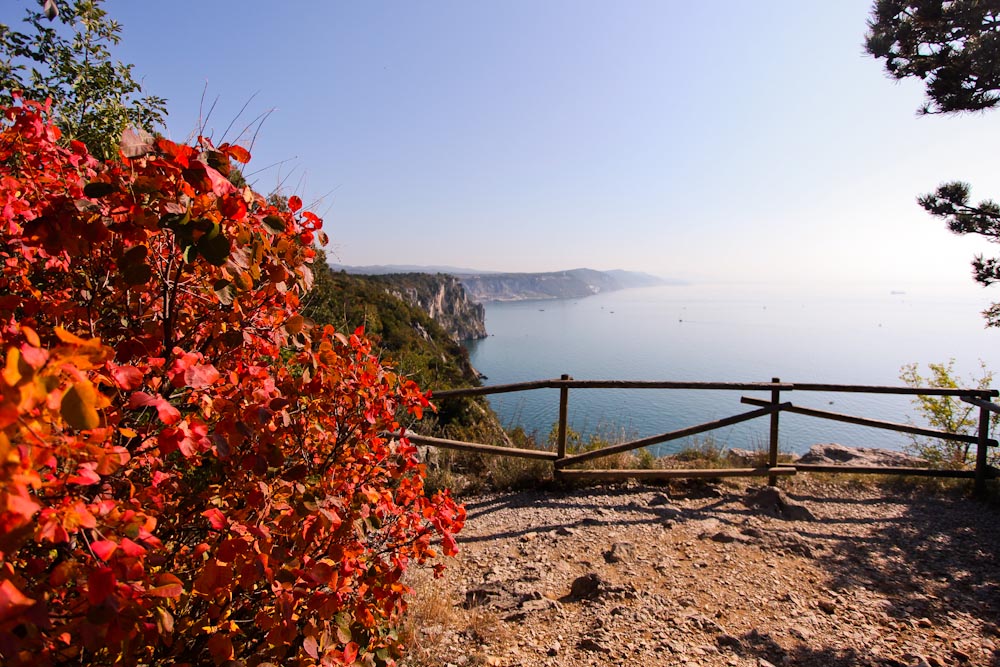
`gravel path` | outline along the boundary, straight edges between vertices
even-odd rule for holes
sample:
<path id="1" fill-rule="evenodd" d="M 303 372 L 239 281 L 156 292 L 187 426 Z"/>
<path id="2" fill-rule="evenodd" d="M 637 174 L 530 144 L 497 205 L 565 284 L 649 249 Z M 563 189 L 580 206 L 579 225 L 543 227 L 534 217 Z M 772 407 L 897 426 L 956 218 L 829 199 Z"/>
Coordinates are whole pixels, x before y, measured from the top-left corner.
<path id="1" fill-rule="evenodd" d="M 787 482 L 781 495 L 740 484 L 606 487 L 563 492 L 520 492 L 467 500 L 468 522 L 460 537 L 462 552 L 440 580 L 417 577 L 410 665 L 659 665 L 759 667 L 789 665 L 826 667 L 955 665 L 1000 666 L 1000 511 L 967 499 L 849 483 L 828 484 L 804 477 Z"/>

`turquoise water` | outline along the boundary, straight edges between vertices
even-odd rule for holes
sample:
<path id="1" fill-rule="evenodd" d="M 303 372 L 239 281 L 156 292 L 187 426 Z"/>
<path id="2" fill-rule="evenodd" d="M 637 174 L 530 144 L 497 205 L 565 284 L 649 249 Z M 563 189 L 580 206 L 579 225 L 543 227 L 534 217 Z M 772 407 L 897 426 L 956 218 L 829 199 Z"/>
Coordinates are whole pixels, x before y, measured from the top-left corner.
<path id="1" fill-rule="evenodd" d="M 954 358 L 963 378 L 979 371 L 979 360 L 1000 371 L 1000 330 L 984 328 L 980 313 L 992 294 L 971 288 L 950 293 L 926 288 L 893 294 L 889 287 L 860 287 L 835 293 L 790 287 L 708 285 L 641 288 L 577 299 L 485 304 L 489 338 L 467 344 L 474 367 L 487 376 L 486 385 L 555 378 L 565 373 L 578 380 L 599 379 L 759 382 L 778 377 L 785 382 L 902 385 L 898 378 L 903 364 L 939 362 Z M 740 392 L 671 390 L 576 390 L 570 392 L 569 424 L 580 433 L 618 437 L 643 437 L 730 416 L 753 409 L 740 403 Z M 781 448 L 801 453 L 814 443 L 836 442 L 846 445 L 900 449 L 908 443 L 906 435 L 785 413 L 781 414 Z M 798 405 L 895 422 L 919 421 L 908 397 L 860 394 L 793 392 L 782 396 Z M 505 426 L 519 426 L 545 437 L 558 417 L 558 390 L 538 390 L 490 397 Z M 723 446 L 751 448 L 767 442 L 768 419 L 764 418 L 714 431 L 715 441 Z M 686 443 L 664 444 L 659 453 L 667 453 Z"/>

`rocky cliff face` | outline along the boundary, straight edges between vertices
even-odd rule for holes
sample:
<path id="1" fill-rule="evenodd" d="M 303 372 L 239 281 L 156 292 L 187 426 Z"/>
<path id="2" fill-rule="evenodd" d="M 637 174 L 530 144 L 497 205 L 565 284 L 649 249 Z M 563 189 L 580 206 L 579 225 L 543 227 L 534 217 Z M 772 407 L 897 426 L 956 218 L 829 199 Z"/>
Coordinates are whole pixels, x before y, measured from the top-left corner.
<path id="1" fill-rule="evenodd" d="M 482 304 L 472 300 L 460 281 L 454 276 L 443 274 L 421 274 L 414 273 L 372 276 L 371 279 L 385 284 L 388 292 L 406 302 L 423 310 L 456 340 L 467 340 L 485 338 L 487 334 L 485 326 L 485 309 Z"/>

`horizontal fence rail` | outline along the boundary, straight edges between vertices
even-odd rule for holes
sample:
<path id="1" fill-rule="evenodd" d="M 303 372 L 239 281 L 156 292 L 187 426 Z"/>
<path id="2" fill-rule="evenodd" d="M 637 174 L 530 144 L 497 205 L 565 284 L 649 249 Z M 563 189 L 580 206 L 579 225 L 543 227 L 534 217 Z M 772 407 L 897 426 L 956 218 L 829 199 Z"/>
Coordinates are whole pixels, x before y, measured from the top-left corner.
<path id="1" fill-rule="evenodd" d="M 858 417 L 817 409 L 799 407 L 787 402 L 780 409 L 787 412 L 858 425 L 866 426 L 926 437 L 938 438 L 975 444 L 979 442 L 979 437 L 962 434 L 954 434 L 949 432 L 922 428 L 910 425 Z M 751 405 L 767 406 L 769 402 L 742 396 L 741 402 Z M 997 445 L 997 440 L 989 440 L 992 447 Z"/>
<path id="2" fill-rule="evenodd" d="M 609 446 L 603 448 L 561 458 L 556 464 L 557 469 L 574 464 L 613 454 L 624 452 L 699 434 L 774 413 L 791 404 L 779 404 L 726 418 L 642 439 Z"/>
<path id="3" fill-rule="evenodd" d="M 984 492 L 986 479 L 998 477 L 998 471 L 988 464 L 988 448 L 999 444 L 989 437 L 990 414 L 1000 412 L 1000 406 L 990 400 L 1000 395 L 997 390 L 975 388 L 904 387 L 781 382 L 778 377 L 769 382 L 715 382 L 604 380 L 577 380 L 564 374 L 562 378 L 434 392 L 431 397 L 434 401 L 543 389 L 559 389 L 559 411 L 556 451 L 516 448 L 437 438 L 407 433 L 406 437 L 417 444 L 481 453 L 553 461 L 555 475 L 560 478 L 602 480 L 737 477 L 767 476 L 770 484 L 775 484 L 778 476 L 806 472 L 908 475 L 975 479 L 976 494 Z M 770 392 L 770 400 L 743 396 L 740 401 L 759 409 L 661 434 L 578 453 L 567 453 L 568 405 L 570 389 L 634 389 L 751 391 Z M 912 467 L 883 467 L 778 463 L 779 414 L 786 412 L 914 435 L 976 445 L 976 465 L 974 470 L 948 470 Z M 635 470 L 607 469 L 576 469 L 569 467 L 604 457 L 707 432 L 760 417 L 770 417 L 769 445 L 766 465 L 752 468 Z M 980 409 L 977 435 L 960 434 L 798 406 L 780 399 L 782 392 L 832 392 L 921 396 L 952 396 Z"/>

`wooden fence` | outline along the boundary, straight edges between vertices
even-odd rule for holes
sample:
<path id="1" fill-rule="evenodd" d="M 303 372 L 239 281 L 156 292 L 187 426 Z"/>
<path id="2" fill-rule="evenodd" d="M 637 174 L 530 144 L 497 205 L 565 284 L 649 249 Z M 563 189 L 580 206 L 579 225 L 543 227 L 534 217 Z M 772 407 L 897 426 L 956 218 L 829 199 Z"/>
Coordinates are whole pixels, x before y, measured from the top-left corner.
<path id="1" fill-rule="evenodd" d="M 990 412 L 1000 412 L 1000 406 L 990 401 L 1000 394 L 997 390 L 954 388 L 872 386 L 781 382 L 778 377 L 763 383 L 592 380 L 575 380 L 566 374 L 557 379 L 443 391 L 433 394 L 433 401 L 551 388 L 559 389 L 559 406 L 556 451 L 507 447 L 429 437 L 408 433 L 407 437 L 414 443 L 450 449 L 553 461 L 556 478 L 618 480 L 629 478 L 652 479 L 767 476 L 769 484 L 775 484 L 778 476 L 806 472 L 911 475 L 975 479 L 975 493 L 982 494 L 987 479 L 998 477 L 998 470 L 988 464 L 988 448 L 998 443 L 989 437 Z M 716 390 L 770 392 L 769 400 L 743 396 L 741 402 L 755 408 L 732 416 L 652 436 L 573 454 L 567 452 L 568 405 L 570 389 Z M 785 412 L 949 441 L 976 445 L 976 464 L 974 470 L 955 470 L 909 467 L 883 467 L 778 463 L 779 415 Z M 617 469 L 573 469 L 574 465 L 606 456 L 685 438 L 761 417 L 768 417 L 770 422 L 769 443 L 766 466 L 747 468 L 625 470 Z M 978 435 L 959 434 L 803 407 L 782 400 L 782 392 L 830 392 L 937 396 L 954 396 L 979 408 Z"/>

